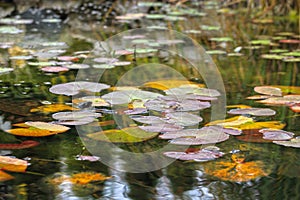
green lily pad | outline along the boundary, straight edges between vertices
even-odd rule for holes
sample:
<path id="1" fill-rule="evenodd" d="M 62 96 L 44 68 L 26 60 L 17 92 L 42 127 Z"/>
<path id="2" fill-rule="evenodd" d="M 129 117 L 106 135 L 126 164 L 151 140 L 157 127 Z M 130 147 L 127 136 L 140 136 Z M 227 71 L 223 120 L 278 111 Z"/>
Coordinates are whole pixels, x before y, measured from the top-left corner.
<path id="1" fill-rule="evenodd" d="M 271 44 L 271 40 L 253 40 L 249 42 L 251 43 L 249 44 L 256 45 L 270 45 Z"/>
<path id="2" fill-rule="evenodd" d="M 158 134 L 159 133 L 149 132 L 145 131 L 137 127 L 129 127 L 121 130 L 115 129 L 107 130 L 99 132 L 93 133 L 86 135 L 90 138 L 95 140 L 108 142 L 117 143 L 131 143 L 142 142 L 153 138 L 157 136 Z"/>
<path id="3" fill-rule="evenodd" d="M 269 51 L 271 52 L 269 53 L 285 53 L 289 51 L 286 49 L 273 49 Z"/>
<path id="4" fill-rule="evenodd" d="M 263 54 L 262 53 L 261 58 L 273 60 L 283 60 L 281 59 L 285 58 L 285 56 L 276 54 Z"/>
<path id="5" fill-rule="evenodd" d="M 220 42 L 231 42 L 234 40 L 232 38 L 228 37 L 214 37 L 210 39 L 211 41 Z"/>
<path id="6" fill-rule="evenodd" d="M 285 56 L 290 56 L 299 57 L 300 55 L 300 51 L 294 51 L 290 52 L 280 54 L 282 55 Z"/>

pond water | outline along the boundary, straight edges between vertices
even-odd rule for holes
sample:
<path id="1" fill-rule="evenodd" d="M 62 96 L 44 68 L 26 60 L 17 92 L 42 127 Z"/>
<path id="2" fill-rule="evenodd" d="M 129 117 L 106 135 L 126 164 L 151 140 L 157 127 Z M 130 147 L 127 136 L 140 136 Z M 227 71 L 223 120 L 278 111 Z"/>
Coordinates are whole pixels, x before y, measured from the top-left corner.
<path id="1" fill-rule="evenodd" d="M 300 56 L 299 13 L 293 3 L 289 13 L 255 15 L 250 6 L 228 1 L 166 1 L 171 3 L 135 1 L 104 1 L 100 3 L 81 1 L 59 1 L 39 1 L 38 6 L 33 2 L 1 3 L 0 35 L 0 159 L 12 157 L 24 160 L 28 163 L 26 171 L 10 167 L 1 160 L 0 181 L 0 199 L 206 199 L 300 199 L 299 109 L 300 79 L 298 71 Z M 224 126 L 224 130 L 217 127 L 211 129 L 213 134 L 217 129 L 220 134 L 214 137 L 187 134 L 187 137 L 164 140 L 158 137 L 168 136 L 163 129 L 198 129 L 209 126 L 211 121 L 239 116 L 225 125 L 223 121 L 216 124 Z M 179 160 L 169 159 L 166 152 L 175 150 L 188 157 L 202 152 L 201 157 Z M 53 86 L 74 81 L 98 82 L 106 85 L 76 85 L 57 88 Z M 237 115 L 225 113 L 234 108 L 268 108 L 273 110 L 256 109 Z M 54 122 L 70 128 L 67 132 L 60 127 L 45 127 L 34 122 Z M 56 112 L 84 109 L 85 114 L 59 116 Z M 155 118 L 140 118 L 124 113 L 143 110 L 139 115 L 150 116 Z M 270 95 L 256 99 L 246 99 L 252 95 Z M 177 87 L 185 84 L 193 85 L 182 89 Z M 125 152 L 147 154 L 145 157 Z M 175 100 L 163 100 L 160 98 L 175 98 Z M 160 152 L 155 155 L 148 155 L 149 152 Z M 275 111 L 275 115 L 262 113 Z M 141 131 L 141 127 L 153 132 Z M 265 130 L 260 130 L 267 127 L 275 131 Z M 173 112 L 182 114 L 177 118 Z M 28 140 L 35 141 L 30 143 L 21 143 Z M 205 86 L 212 90 L 199 89 Z M 92 91 L 103 86 L 103 90 Z M 258 102 L 264 99 L 269 103 Z M 175 144 L 183 142 L 185 146 Z M 95 100 L 95 96 L 103 96 Z M 201 142 L 193 145 L 196 140 Z M 117 90 L 122 92 L 111 93 Z"/>

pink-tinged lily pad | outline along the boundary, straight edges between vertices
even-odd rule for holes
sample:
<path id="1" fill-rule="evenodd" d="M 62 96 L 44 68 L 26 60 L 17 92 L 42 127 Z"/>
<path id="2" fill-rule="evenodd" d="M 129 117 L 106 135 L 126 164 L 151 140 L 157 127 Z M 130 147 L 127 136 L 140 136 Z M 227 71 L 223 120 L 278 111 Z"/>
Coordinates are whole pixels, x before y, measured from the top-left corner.
<path id="1" fill-rule="evenodd" d="M 133 100 L 135 100 L 139 99 L 145 101 L 150 99 L 154 99 L 163 95 L 156 93 L 147 91 L 137 90 L 125 90 L 123 91 L 116 91 L 103 95 L 102 98 L 109 103 L 113 105 L 121 104 L 125 104 L 129 103 Z"/>
<path id="2" fill-rule="evenodd" d="M 77 157 L 76 155 L 76 160 L 85 161 L 95 162 L 100 160 L 100 157 L 96 156 L 88 156 L 78 155 Z"/>
<path id="3" fill-rule="evenodd" d="M 86 69 L 90 67 L 89 65 L 85 64 L 70 64 L 68 65 L 64 65 L 64 67 L 66 67 L 70 69 Z"/>
<path id="4" fill-rule="evenodd" d="M 79 93 L 79 92 L 83 90 L 93 92 L 99 92 L 104 89 L 108 89 L 110 86 L 106 84 L 90 82 L 80 81 L 76 81 L 78 82 L 71 82 L 67 83 L 59 84 L 53 86 L 48 90 L 52 93 L 57 94 L 61 94 L 69 96 L 75 95 Z"/>
<path id="5" fill-rule="evenodd" d="M 184 112 L 171 112 L 173 113 L 169 113 L 166 115 L 164 120 L 168 123 L 175 124 L 181 126 L 192 126 L 198 124 L 203 120 L 200 116 Z"/>
<path id="6" fill-rule="evenodd" d="M 133 52 L 129 50 L 124 49 L 120 49 L 115 51 L 115 55 L 131 55 L 135 52 Z"/>
<path id="7" fill-rule="evenodd" d="M 198 151 L 189 153 L 183 152 L 177 152 L 173 151 L 169 152 L 165 152 L 164 155 L 168 157 L 177 159 L 182 160 L 192 160 L 200 162 L 203 162 L 213 160 L 223 156 L 224 154 L 223 152 L 217 151 L 211 151 L 203 149 Z"/>
<path id="8" fill-rule="evenodd" d="M 145 131 L 150 132 L 166 132 L 177 131 L 183 129 L 183 127 L 181 126 L 171 124 L 163 123 L 161 124 L 156 124 L 148 126 L 139 126 L 139 128 Z"/>
<path id="9" fill-rule="evenodd" d="M 57 59 L 61 61 L 78 61 L 79 59 L 79 58 L 72 56 L 58 56 Z"/>
<path id="10" fill-rule="evenodd" d="M 261 129 L 259 132 L 263 133 L 263 139 L 272 140 L 289 140 L 293 138 L 294 134 L 294 133 L 281 130 L 265 129 Z"/>
<path id="11" fill-rule="evenodd" d="M 273 143 L 280 145 L 282 145 L 288 147 L 300 148 L 300 137 L 295 137 L 297 138 L 294 138 L 289 141 L 273 141 Z"/>
<path id="12" fill-rule="evenodd" d="M 99 58 L 95 58 L 94 61 L 94 62 L 101 63 L 107 63 L 111 64 L 115 62 L 116 62 L 120 61 L 116 58 L 108 58 L 103 57 Z"/>
<path id="13" fill-rule="evenodd" d="M 202 102 L 197 100 L 193 100 L 173 101 L 166 101 L 162 99 L 153 99 L 155 100 L 146 101 L 144 105 L 147 109 L 162 112 L 172 112 L 177 111 L 181 112 L 190 111 L 196 111 L 211 107 L 209 102 Z"/>
<path id="14" fill-rule="evenodd" d="M 135 108 L 133 109 L 124 111 L 124 114 L 129 115 L 143 114 L 148 113 L 148 110 L 145 108 Z"/>
<path id="15" fill-rule="evenodd" d="M 229 139 L 229 135 L 224 133 L 225 132 L 218 129 L 210 128 L 207 128 L 203 129 L 187 129 L 179 131 L 168 132 L 163 134 L 159 136 L 159 138 L 164 139 L 173 139 L 170 141 L 172 144 L 187 145 L 196 145 L 207 144 L 218 143 L 226 140 Z"/>
<path id="16" fill-rule="evenodd" d="M 292 39 L 284 39 L 279 41 L 280 43 L 291 44 L 300 44 L 300 40 Z"/>
<path id="17" fill-rule="evenodd" d="M 270 86 L 258 86 L 254 88 L 254 91 L 261 94 L 272 96 L 282 96 L 282 92 L 280 88 L 278 88 Z"/>
<path id="18" fill-rule="evenodd" d="M 275 105 L 287 105 L 291 104 L 300 103 L 300 95 L 287 95 L 283 97 L 273 97 L 263 100 L 257 102 L 261 103 Z"/>
<path id="19" fill-rule="evenodd" d="M 55 66 L 49 66 L 41 68 L 42 71 L 47 72 L 53 73 L 64 72 L 69 71 L 69 69 L 65 67 Z"/>
<path id="20" fill-rule="evenodd" d="M 135 121 L 146 124 L 161 124 L 165 122 L 159 117 L 155 116 L 131 116 L 131 120 L 132 119 Z"/>
<path id="21" fill-rule="evenodd" d="M 276 111 L 273 110 L 268 108 L 246 108 L 244 109 L 232 109 L 228 111 L 228 114 L 246 115 L 263 116 L 272 116 L 276 114 Z"/>
<path id="22" fill-rule="evenodd" d="M 183 85 L 181 86 L 176 88 L 172 88 L 164 91 L 168 95 L 177 95 L 194 94 L 203 96 L 214 97 L 220 96 L 220 94 L 217 90 L 213 89 L 202 88 L 194 86 L 188 85 Z"/>
<path id="23" fill-rule="evenodd" d="M 202 127 L 201 130 L 207 130 L 209 129 L 221 132 L 223 132 L 230 135 L 241 135 L 242 133 L 243 132 L 239 129 L 235 128 L 226 128 L 219 126 L 204 126 L 206 127 Z"/>

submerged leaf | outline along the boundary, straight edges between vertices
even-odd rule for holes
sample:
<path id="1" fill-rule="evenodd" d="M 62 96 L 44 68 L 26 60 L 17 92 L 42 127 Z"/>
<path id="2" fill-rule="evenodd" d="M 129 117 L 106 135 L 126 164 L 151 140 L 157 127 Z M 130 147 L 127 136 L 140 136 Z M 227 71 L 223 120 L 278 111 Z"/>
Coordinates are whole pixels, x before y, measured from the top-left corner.
<path id="1" fill-rule="evenodd" d="M 72 175 L 70 179 L 71 182 L 75 184 L 85 185 L 86 184 L 93 182 L 99 181 L 103 181 L 111 178 L 112 177 L 108 177 L 100 173 L 92 172 L 80 172 L 82 173 L 77 173 Z"/>
<path id="2" fill-rule="evenodd" d="M 153 138 L 158 135 L 158 133 L 150 132 L 145 131 L 137 127 L 130 127 L 120 130 L 114 129 L 102 131 L 101 132 L 91 133 L 87 135 L 90 138 L 95 140 L 108 142 L 119 143 L 132 143 L 145 141 Z"/>
<path id="3" fill-rule="evenodd" d="M 29 148 L 39 145 L 39 142 L 31 140 L 27 140 L 25 141 L 24 141 L 18 144 L 10 144 L 12 143 L 4 144 L 0 144 L 0 149 L 22 149 Z"/>

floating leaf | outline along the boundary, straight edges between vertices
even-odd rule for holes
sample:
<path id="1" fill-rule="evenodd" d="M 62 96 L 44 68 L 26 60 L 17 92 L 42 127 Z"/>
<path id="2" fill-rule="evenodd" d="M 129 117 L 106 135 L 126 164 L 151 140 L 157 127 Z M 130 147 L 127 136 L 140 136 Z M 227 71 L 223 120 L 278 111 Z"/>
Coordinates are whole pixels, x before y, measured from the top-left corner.
<path id="1" fill-rule="evenodd" d="M 269 143 L 273 141 L 263 139 L 263 134 L 259 132 L 259 129 L 245 129 L 247 130 L 243 130 L 243 134 L 239 136 L 236 136 L 235 138 L 242 141 L 246 142 L 263 143 Z"/>
<path id="2" fill-rule="evenodd" d="M 204 131 L 207 133 L 203 134 L 200 134 L 193 138 L 194 137 L 184 137 L 176 138 L 170 141 L 171 144 L 184 145 L 195 145 L 210 144 L 219 143 L 225 141 L 229 139 L 229 135 L 217 131 L 213 132 L 209 131 Z"/>
<path id="3" fill-rule="evenodd" d="M 243 132 L 239 129 L 235 128 L 226 128 L 219 126 L 204 126 L 206 127 L 202 127 L 201 130 L 212 130 L 220 132 L 223 132 L 230 135 L 241 135 L 242 133 Z"/>
<path id="4" fill-rule="evenodd" d="M 155 116 L 131 116 L 131 120 L 132 119 L 135 121 L 146 124 L 160 124 L 165 122 L 162 119 L 162 118 Z"/>
<path id="5" fill-rule="evenodd" d="M 129 103 L 133 100 L 135 100 L 139 99 L 145 101 L 149 100 L 150 99 L 154 99 L 163 95 L 157 93 L 139 90 L 125 90 L 123 91 L 116 91 L 103 95 L 102 98 L 106 101 L 113 105 L 118 104 L 124 104 Z"/>
<path id="6" fill-rule="evenodd" d="M 199 87 L 204 87 L 204 84 L 198 84 L 190 81 L 182 80 L 161 80 L 157 81 L 147 82 L 143 84 L 143 87 L 152 88 L 160 90 L 167 90 L 172 88 L 176 88 L 181 86 L 184 85 L 189 85 Z"/>
<path id="7" fill-rule="evenodd" d="M 282 96 L 282 92 L 280 88 L 275 87 L 271 86 L 258 86 L 254 88 L 254 91 L 261 94 L 272 96 Z"/>
<path id="8" fill-rule="evenodd" d="M 160 123 L 162 124 L 154 124 L 150 126 L 139 126 L 139 128 L 145 130 L 143 131 L 152 132 L 162 132 L 177 131 L 183 129 L 183 127 L 181 126 L 170 124 L 164 123 Z"/>
<path id="9" fill-rule="evenodd" d="M 80 81 L 76 81 L 78 82 L 71 82 L 67 83 L 59 84 L 53 86 L 48 90 L 52 93 L 57 94 L 62 94 L 70 96 L 78 94 L 81 90 L 83 90 L 93 92 L 98 92 L 104 89 L 106 89 L 110 87 L 109 85 L 99 83 Z"/>
<path id="10" fill-rule="evenodd" d="M 93 68 L 100 69 L 111 69 L 115 67 L 114 65 L 110 64 L 97 64 L 93 65 Z"/>
<path id="11" fill-rule="evenodd" d="M 121 130 L 114 129 L 93 133 L 88 134 L 87 136 L 92 139 L 101 141 L 117 143 L 132 143 L 145 141 L 153 138 L 157 136 L 158 134 L 159 133 L 149 132 L 145 131 L 137 127 L 128 127 L 130 128 L 125 128 Z"/>
<path id="12" fill-rule="evenodd" d="M 291 104 L 300 103 L 300 95 L 287 95 L 283 97 L 273 97 L 263 100 L 257 102 L 261 103 L 275 105 L 287 105 Z"/>
<path id="13" fill-rule="evenodd" d="M 194 94 L 204 96 L 215 97 L 220 96 L 220 94 L 217 90 L 204 88 L 199 88 L 198 86 L 192 85 L 181 85 L 180 87 L 168 89 L 169 90 L 165 90 L 165 93 L 168 95 L 179 95 L 190 94 Z"/>
<path id="14" fill-rule="evenodd" d="M 55 66 L 47 66 L 49 67 L 45 67 L 41 68 L 42 71 L 47 72 L 53 73 L 64 72 L 69 71 L 69 68 L 65 67 Z"/>
<path id="15" fill-rule="evenodd" d="M 203 120 L 200 116 L 184 112 L 175 112 L 173 113 L 169 113 L 165 116 L 166 118 L 167 119 L 163 119 L 168 123 L 175 124 L 181 126 L 190 126 L 195 125 L 202 121 Z"/>
<path id="16" fill-rule="evenodd" d="M 144 114 L 148 112 L 149 111 L 145 108 L 135 108 L 131 110 L 128 110 L 124 111 L 124 114 L 129 115 Z"/>
<path id="17" fill-rule="evenodd" d="M 253 40 L 249 42 L 251 43 L 249 44 L 256 45 L 270 45 L 271 44 L 271 40 Z"/>
<path id="18" fill-rule="evenodd" d="M 168 157 L 177 159 L 182 160 L 192 160 L 200 162 L 208 161 L 217 159 L 218 158 L 223 156 L 224 154 L 223 152 L 217 151 L 211 151 L 204 149 L 198 151 L 189 153 L 185 152 L 164 152 L 163 154 Z"/>
<path id="19" fill-rule="evenodd" d="M 227 54 L 227 52 L 222 50 L 207 50 L 206 53 L 210 55 L 222 55 Z"/>
<path id="20" fill-rule="evenodd" d="M 275 129 L 281 129 L 285 127 L 285 124 L 278 121 L 267 121 L 265 122 L 256 122 L 243 124 L 236 126 L 233 127 L 236 128 L 243 130 L 254 129 L 270 128 Z"/>
<path id="21" fill-rule="evenodd" d="M 108 103 L 103 99 L 99 96 L 85 96 L 80 98 L 74 99 L 72 99 L 72 102 L 76 104 L 81 104 L 85 102 L 89 102 L 93 103 L 90 105 L 93 107 L 105 107 L 111 105 Z"/>
<path id="22" fill-rule="evenodd" d="M 246 115 L 263 116 L 271 116 L 276 114 L 276 111 L 273 110 L 268 108 L 246 108 L 244 109 L 232 109 L 228 111 L 229 114 Z"/>
<path id="23" fill-rule="evenodd" d="M 65 65 L 63 66 L 69 69 L 86 69 L 90 67 L 89 65 L 85 64 L 68 64 L 70 65 Z"/>
<path id="24" fill-rule="evenodd" d="M 100 157 L 96 156 L 90 156 L 78 155 L 77 157 L 76 155 L 76 160 L 85 161 L 95 162 L 101 160 Z"/>
<path id="25" fill-rule="evenodd" d="M 22 149 L 29 148 L 39 145 L 39 142 L 31 140 L 28 140 L 24 141 L 18 144 L 0 144 L 0 149 Z"/>
<path id="26" fill-rule="evenodd" d="M 245 99 L 256 100 L 262 100 L 270 98 L 272 96 L 264 95 L 252 95 L 254 96 L 250 96 Z"/>
<path id="27" fill-rule="evenodd" d="M 300 137 L 295 137 L 297 138 L 292 139 L 289 141 L 273 141 L 273 143 L 280 145 L 286 146 L 289 147 L 300 148 Z"/>
<path id="28" fill-rule="evenodd" d="M 234 40 L 232 38 L 228 37 L 214 37 L 209 39 L 211 40 L 209 41 L 222 42 L 231 42 Z"/>
<path id="29" fill-rule="evenodd" d="M 240 105 L 228 105 L 225 107 L 230 108 L 237 108 L 244 109 L 251 108 L 251 106 L 239 104 Z"/>
<path id="30" fill-rule="evenodd" d="M 28 165 L 27 161 L 21 160 L 22 159 L 13 158 L 5 156 L 0 156 L 0 168 L 1 170 L 5 170 L 15 172 L 25 172 L 26 168 L 27 170 L 27 165 Z"/>
<path id="31" fill-rule="evenodd" d="M 206 125 L 206 126 L 217 125 L 225 127 L 233 127 L 248 123 L 252 123 L 255 121 L 251 118 L 242 116 L 235 116 L 237 117 L 233 117 L 225 120 L 218 120 L 211 122 L 207 124 Z"/>
<path id="32" fill-rule="evenodd" d="M 281 130 L 269 129 L 261 129 L 259 132 L 263 133 L 263 139 L 272 140 L 289 140 L 293 138 L 294 134 L 294 133 Z"/>
<path id="33" fill-rule="evenodd" d="M 25 122 L 25 124 L 31 127 L 33 127 L 37 129 L 46 130 L 53 132 L 60 133 L 62 133 L 67 131 L 71 128 L 68 127 L 56 124 L 53 124 L 45 122 Z"/>
<path id="34" fill-rule="evenodd" d="M 262 53 L 261 58 L 272 60 L 283 60 L 281 59 L 285 58 L 285 56 L 276 54 L 263 54 Z"/>
<path id="35" fill-rule="evenodd" d="M 100 113 L 98 113 L 90 111 L 78 111 L 74 112 L 59 112 L 52 115 L 52 119 L 53 118 L 57 120 L 79 120 L 90 117 L 95 118 L 101 117 L 103 115 Z"/>
<path id="36" fill-rule="evenodd" d="M 1 68 L 0 66 L 0 74 L 3 74 L 8 73 L 14 70 L 13 68 Z"/>
<path id="37" fill-rule="evenodd" d="M 23 33 L 24 31 L 19 29 L 14 26 L 0 26 L 0 34 L 16 34 Z"/>
<path id="38" fill-rule="evenodd" d="M 40 137 L 52 135 L 57 134 L 57 132 L 52 132 L 48 130 L 44 130 L 35 128 L 14 128 L 16 129 L 5 130 L 8 132 L 14 135 L 20 136 L 33 137 Z"/>
<path id="39" fill-rule="evenodd" d="M 6 173 L 1 170 L 0 171 L 0 182 L 7 181 L 13 179 L 14 179 L 14 177 Z"/>
<path id="40" fill-rule="evenodd" d="M 35 112 L 50 113 L 62 111 L 67 110 L 79 110 L 75 108 L 64 104 L 46 104 L 48 105 L 43 105 L 36 108 L 32 108 L 30 111 L 31 112 Z"/>

